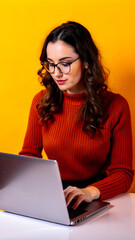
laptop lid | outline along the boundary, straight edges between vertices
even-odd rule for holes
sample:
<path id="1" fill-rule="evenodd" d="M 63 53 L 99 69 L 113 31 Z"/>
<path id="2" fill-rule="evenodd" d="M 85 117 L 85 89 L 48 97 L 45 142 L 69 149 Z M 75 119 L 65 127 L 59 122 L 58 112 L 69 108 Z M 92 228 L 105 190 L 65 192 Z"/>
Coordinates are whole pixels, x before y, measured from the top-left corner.
<path id="1" fill-rule="evenodd" d="M 68 225 L 72 225 L 100 210 L 105 208 L 109 204 L 101 201 L 95 201 L 90 204 L 90 210 L 88 204 L 83 211 L 81 206 L 73 213 L 69 210 L 67 208 L 64 196 L 62 184 L 59 170 L 58 165 L 56 160 L 51 160 L 25 156 L 21 155 L 17 155 L 5 153 L 0 153 L 0 209 L 10 212 L 22 215 L 36 218 L 44 220 L 63 224 Z M 69 215 L 72 215 L 70 220 Z M 79 214 L 79 208 L 81 212 Z"/>

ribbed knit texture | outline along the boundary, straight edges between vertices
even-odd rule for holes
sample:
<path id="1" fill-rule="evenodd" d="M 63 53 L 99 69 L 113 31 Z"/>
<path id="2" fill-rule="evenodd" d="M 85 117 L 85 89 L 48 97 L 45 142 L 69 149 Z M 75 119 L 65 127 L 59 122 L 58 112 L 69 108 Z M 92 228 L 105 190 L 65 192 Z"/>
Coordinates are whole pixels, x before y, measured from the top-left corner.
<path id="1" fill-rule="evenodd" d="M 98 188 L 101 193 L 101 199 L 105 199 L 113 197 L 128 190 L 133 180 L 132 159 L 132 141 L 131 124 L 130 113 L 127 101 L 121 96 L 108 91 L 103 91 L 102 96 L 105 112 L 105 122 L 102 129 L 96 132 L 95 138 L 92 138 L 82 131 L 82 123 L 78 123 L 77 112 L 85 101 L 85 94 L 74 94 L 74 95 L 63 92 L 64 94 L 63 108 L 62 113 L 54 114 L 55 118 L 55 122 L 50 123 L 48 127 L 39 125 L 39 118 L 36 106 L 40 99 L 44 96 L 45 91 L 41 90 L 34 98 L 31 106 L 27 130 L 22 149 L 20 153 L 21 154 L 32 156 L 41 157 L 43 147 L 49 159 L 54 159 L 58 161 L 62 180 L 70 180 L 79 181 L 89 179 L 106 172 L 108 176 L 92 185 Z"/>

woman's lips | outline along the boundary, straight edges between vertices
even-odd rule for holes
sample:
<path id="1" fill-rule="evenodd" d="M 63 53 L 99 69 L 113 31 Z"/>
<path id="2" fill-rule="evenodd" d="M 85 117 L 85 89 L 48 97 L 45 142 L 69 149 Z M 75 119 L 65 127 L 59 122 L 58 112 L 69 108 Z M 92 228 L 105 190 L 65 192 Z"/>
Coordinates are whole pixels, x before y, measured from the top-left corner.
<path id="1" fill-rule="evenodd" d="M 67 80 L 63 80 L 59 79 L 61 80 L 56 80 L 59 85 L 63 85 L 66 81 Z"/>

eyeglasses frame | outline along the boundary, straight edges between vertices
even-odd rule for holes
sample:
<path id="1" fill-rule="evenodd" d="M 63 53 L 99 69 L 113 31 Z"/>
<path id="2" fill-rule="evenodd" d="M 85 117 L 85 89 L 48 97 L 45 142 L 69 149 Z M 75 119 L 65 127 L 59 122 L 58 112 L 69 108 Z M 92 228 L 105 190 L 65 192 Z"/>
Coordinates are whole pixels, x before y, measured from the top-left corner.
<path id="1" fill-rule="evenodd" d="M 47 62 L 48 64 L 48 61 L 45 61 L 41 62 L 41 64 L 45 70 L 49 73 L 51 73 L 51 74 L 55 72 L 55 67 L 57 67 L 57 68 L 60 72 L 64 74 L 68 74 L 71 70 L 71 64 L 79 59 L 81 57 L 79 57 L 74 60 L 68 63 L 69 67 L 69 71 L 66 73 L 62 72 L 61 70 L 57 65 L 61 63 L 65 63 L 63 62 L 58 62 L 57 64 L 53 64 L 54 70 L 53 72 L 48 71 L 44 66 L 44 63 Z"/>

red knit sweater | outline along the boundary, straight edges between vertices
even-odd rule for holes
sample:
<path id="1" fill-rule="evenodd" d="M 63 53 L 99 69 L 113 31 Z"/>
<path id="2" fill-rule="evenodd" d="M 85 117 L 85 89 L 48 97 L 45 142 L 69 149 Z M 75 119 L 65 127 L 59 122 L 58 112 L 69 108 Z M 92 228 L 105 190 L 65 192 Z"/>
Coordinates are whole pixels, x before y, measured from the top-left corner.
<path id="1" fill-rule="evenodd" d="M 132 159 L 132 141 L 131 124 L 129 108 L 126 100 L 121 96 L 105 90 L 102 95 L 104 104 L 106 119 L 102 129 L 98 131 L 93 139 L 88 136 L 82 129 L 82 123 L 76 124 L 76 114 L 85 100 L 85 94 L 74 94 L 74 95 L 63 92 L 64 94 L 63 108 L 62 113 L 54 114 L 55 118 L 54 122 L 50 124 L 48 129 L 44 126 L 39 125 L 39 118 L 36 106 L 40 99 L 44 96 L 45 92 L 43 89 L 34 98 L 31 106 L 27 130 L 22 150 L 20 154 L 39 157 L 43 157 L 41 154 L 43 147 L 49 159 L 53 159 L 57 160 L 59 165 L 61 176 L 63 180 L 84 180 L 92 178 L 99 175 L 104 172 L 106 172 L 108 176 L 92 185 L 98 188 L 101 194 L 101 199 L 105 199 L 113 197 L 128 190 L 133 180 Z"/>

